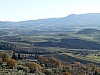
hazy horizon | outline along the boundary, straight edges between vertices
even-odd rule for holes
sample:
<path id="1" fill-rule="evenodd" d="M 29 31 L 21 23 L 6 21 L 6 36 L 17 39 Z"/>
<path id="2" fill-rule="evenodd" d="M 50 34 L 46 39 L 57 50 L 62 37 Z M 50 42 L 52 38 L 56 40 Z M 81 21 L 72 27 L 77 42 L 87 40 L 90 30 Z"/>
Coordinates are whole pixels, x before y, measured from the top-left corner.
<path id="1" fill-rule="evenodd" d="M 54 17 L 48 18 L 44 18 L 32 19 L 21 20 L 15 21 L 11 20 L 13 21 L 9 20 L 11 21 L 3 20 L 4 21 L 0 20 L 0 21 L 5 22 L 16 22 L 27 21 L 34 20 L 32 21 L 37 20 L 47 19 L 51 19 L 55 18 L 53 19 L 57 18 L 61 18 L 66 17 L 70 15 L 79 15 L 92 14 L 100 14 L 100 13 L 84 13 L 80 14 L 69 14 L 65 16 L 59 17 Z"/>
<path id="2" fill-rule="evenodd" d="M 100 3 L 99 5 L 100 1 L 98 0 L 87 0 L 89 1 L 85 0 L 76 1 L 74 0 L 7 0 L 9 1 L 5 0 L 0 0 L 0 10 L 1 8 L 0 12 L 1 10 L 0 15 L 0 21 L 11 21 L 15 22 L 19 21 L 34 20 L 41 19 L 54 18 L 58 18 L 67 16 L 71 14 L 79 14 L 94 13 L 100 13 L 100 10 L 98 10 L 98 7 L 100 7 Z"/>

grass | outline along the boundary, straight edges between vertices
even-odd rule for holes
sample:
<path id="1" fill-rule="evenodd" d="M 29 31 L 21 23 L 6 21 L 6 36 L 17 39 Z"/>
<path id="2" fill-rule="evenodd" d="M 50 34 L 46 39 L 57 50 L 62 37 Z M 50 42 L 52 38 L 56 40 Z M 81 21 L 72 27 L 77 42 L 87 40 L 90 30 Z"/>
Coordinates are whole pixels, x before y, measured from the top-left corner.
<path id="1" fill-rule="evenodd" d="M 60 53 L 63 54 L 73 57 L 84 60 L 87 60 L 93 62 L 100 63 L 100 56 L 94 56 L 93 54 L 85 56 L 86 57 L 79 55 L 74 55 L 71 53 Z"/>
<path id="2" fill-rule="evenodd" d="M 15 68 L 15 70 L 9 69 L 0 69 L 0 75 L 25 75 L 25 72 L 21 71 L 17 71 Z"/>
<path id="3" fill-rule="evenodd" d="M 85 60 L 89 60 L 95 62 L 100 63 L 100 56 L 88 55 L 84 57 L 80 57 Z"/>
<path id="4" fill-rule="evenodd" d="M 19 42 L 12 42 L 15 44 L 26 46 L 31 46 L 31 44 Z"/>
<path id="5" fill-rule="evenodd" d="M 60 39 L 64 37 L 58 36 L 43 36 L 39 35 L 41 36 L 28 36 L 22 37 L 23 39 L 24 40 L 32 42 L 45 42 L 49 40 L 47 39 Z"/>
<path id="6" fill-rule="evenodd" d="M 99 43 L 100 43 L 100 38 L 99 37 L 100 35 L 98 34 L 87 34 L 89 35 L 85 34 L 84 35 L 82 34 L 77 34 L 73 33 L 75 34 L 69 34 L 71 38 L 72 37 L 77 38 L 85 40 L 93 41 Z"/>

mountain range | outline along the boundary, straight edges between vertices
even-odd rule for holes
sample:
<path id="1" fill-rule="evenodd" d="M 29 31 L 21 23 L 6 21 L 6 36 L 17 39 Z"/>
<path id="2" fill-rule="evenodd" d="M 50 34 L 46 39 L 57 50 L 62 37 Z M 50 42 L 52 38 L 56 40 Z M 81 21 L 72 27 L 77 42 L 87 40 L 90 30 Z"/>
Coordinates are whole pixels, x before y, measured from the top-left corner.
<path id="1" fill-rule="evenodd" d="M 16 30 L 15 29 L 25 30 L 34 31 L 32 30 L 37 31 L 76 31 L 88 28 L 91 28 L 100 29 L 100 13 L 89 13 L 87 14 L 80 14 L 78 15 L 72 14 L 65 17 L 57 18 L 40 19 L 36 20 L 31 20 L 16 22 L 2 21 L 0 21 L 0 29 L 12 29 Z"/>

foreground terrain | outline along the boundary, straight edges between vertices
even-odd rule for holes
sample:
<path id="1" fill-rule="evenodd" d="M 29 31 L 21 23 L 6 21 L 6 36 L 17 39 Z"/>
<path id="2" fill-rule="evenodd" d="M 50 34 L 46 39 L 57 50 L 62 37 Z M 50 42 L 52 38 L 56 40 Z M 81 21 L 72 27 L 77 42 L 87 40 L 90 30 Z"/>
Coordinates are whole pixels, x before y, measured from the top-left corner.
<path id="1" fill-rule="evenodd" d="M 25 33 L 24 35 L 20 34 L 15 35 L 10 33 L 9 34 L 5 34 L 5 33 L 0 36 L 0 58 L 1 59 L 0 62 L 1 63 L 0 68 L 0 75 L 22 75 L 32 75 L 30 74 L 39 75 L 87 75 L 91 75 L 95 73 L 95 74 L 99 75 L 100 71 L 100 47 L 99 30 L 95 29 L 85 29 L 80 31 L 74 32 L 68 32 L 64 31 L 60 32 L 56 31 L 57 32 L 45 32 L 39 31 L 41 32 L 35 32 L 31 34 L 29 34 Z M 4 58 L 1 56 L 4 55 Z M 9 56 L 9 58 L 7 57 L 5 56 Z"/>

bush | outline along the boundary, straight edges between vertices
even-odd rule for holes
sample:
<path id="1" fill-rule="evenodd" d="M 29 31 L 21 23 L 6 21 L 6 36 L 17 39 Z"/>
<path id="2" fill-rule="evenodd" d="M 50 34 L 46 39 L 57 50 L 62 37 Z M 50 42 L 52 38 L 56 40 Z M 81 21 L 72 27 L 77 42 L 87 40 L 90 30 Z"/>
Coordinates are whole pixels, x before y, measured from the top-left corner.
<path id="1" fill-rule="evenodd" d="M 41 71 L 41 66 L 38 64 L 34 62 L 29 62 L 25 65 L 31 70 L 29 71 L 33 72 L 37 70 Z"/>
<path id="2" fill-rule="evenodd" d="M 69 72 L 64 72 L 63 75 L 73 75 Z"/>
<path id="3" fill-rule="evenodd" d="M 6 62 L 8 59 L 8 54 L 6 53 L 1 53 L 1 57 L 3 62 Z"/>
<path id="4" fill-rule="evenodd" d="M 6 62 L 9 67 L 12 68 L 16 66 L 17 65 L 17 61 L 13 59 L 8 59 Z"/>

